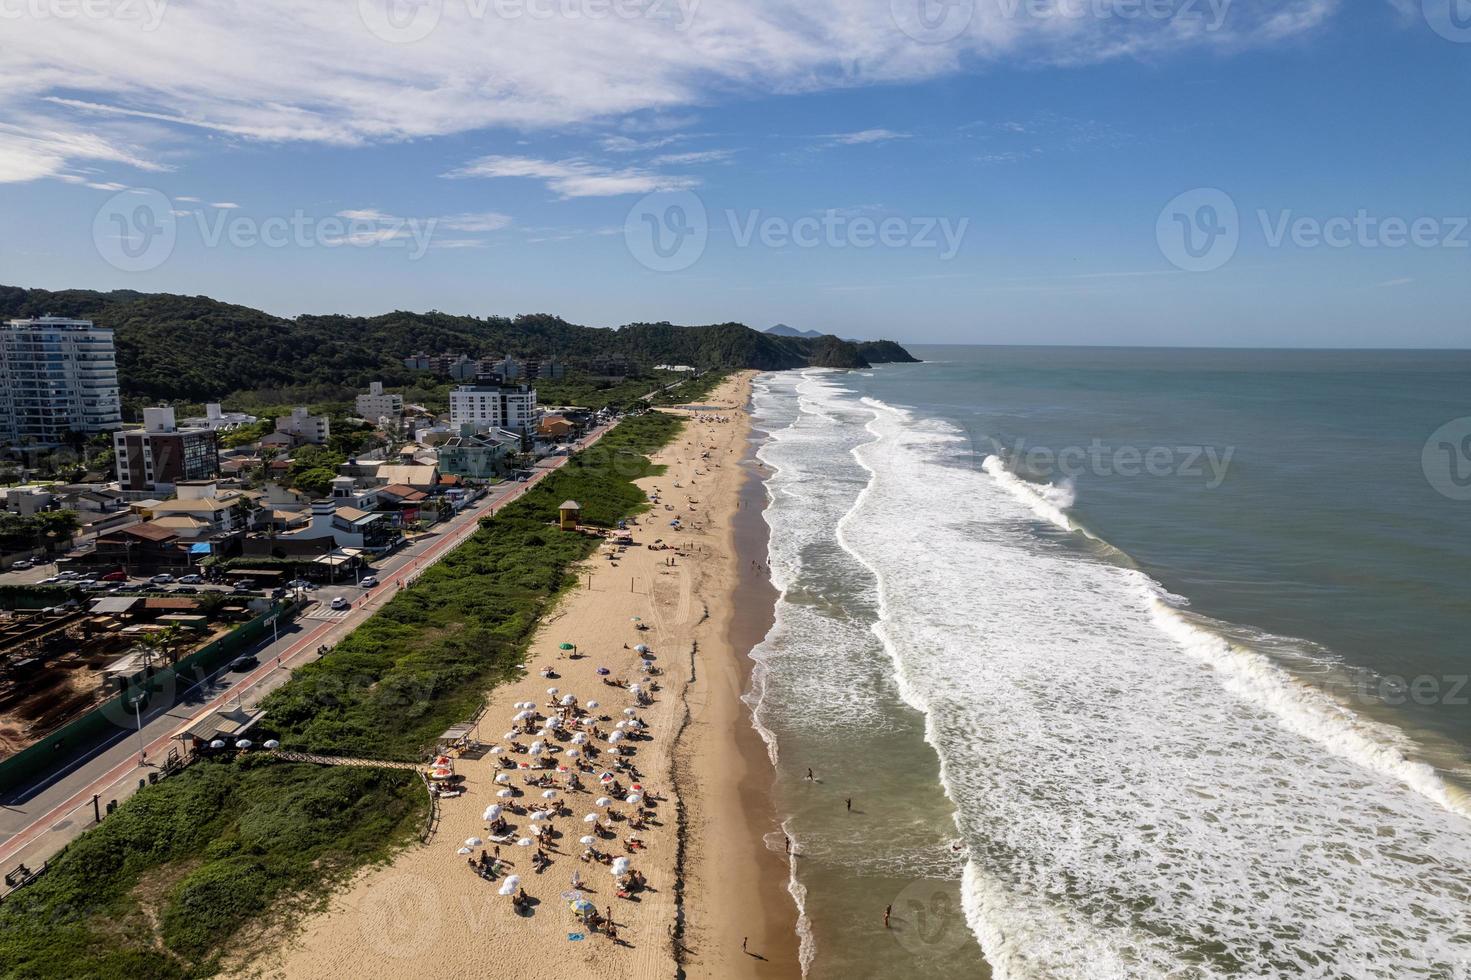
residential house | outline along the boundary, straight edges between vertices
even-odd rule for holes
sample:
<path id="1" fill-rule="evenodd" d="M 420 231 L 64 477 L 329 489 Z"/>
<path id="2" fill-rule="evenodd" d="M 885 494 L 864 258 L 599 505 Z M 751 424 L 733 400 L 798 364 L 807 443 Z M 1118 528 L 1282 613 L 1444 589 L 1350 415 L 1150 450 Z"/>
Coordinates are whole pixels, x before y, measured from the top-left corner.
<path id="1" fill-rule="evenodd" d="M 92 563 L 104 567 L 123 567 L 133 574 L 150 574 L 158 570 L 171 571 L 187 567 L 190 563 L 190 555 L 185 542 L 176 532 L 149 522 L 142 522 L 107 531 L 98 535 L 91 557 Z"/>
<path id="2" fill-rule="evenodd" d="M 538 422 L 537 431 L 538 438 L 549 441 L 562 441 L 569 437 L 575 430 L 576 426 L 562 415 L 546 415 Z"/>
<path id="3" fill-rule="evenodd" d="M 451 437 L 437 448 L 438 468 L 441 474 L 476 480 L 491 480 L 505 471 L 508 457 L 521 449 L 521 439 L 517 434 L 496 428 L 479 434 L 472 424 L 464 424 L 459 435 Z"/>
<path id="4" fill-rule="evenodd" d="M 243 426 L 255 424 L 259 420 L 257 416 L 239 412 L 224 412 L 220 403 L 209 403 L 205 405 L 206 415 L 184 419 L 181 425 L 191 428 L 206 428 L 219 432 L 229 431 Z"/>
<path id="5" fill-rule="evenodd" d="M 234 490 L 222 490 L 215 481 L 196 481 L 177 485 L 175 499 L 154 502 L 142 502 L 134 508 L 144 508 L 147 517 L 157 520 L 182 514 L 207 523 L 207 535 L 244 530 L 253 501 L 260 495 Z"/>
<path id="6" fill-rule="evenodd" d="M 385 485 L 404 485 L 431 494 L 438 483 L 438 468 L 434 465 L 410 464 L 386 464 L 378 468 L 377 477 Z"/>
<path id="7" fill-rule="evenodd" d="M 358 416 L 375 424 L 381 419 L 387 419 L 396 422 L 403 412 L 403 398 L 401 394 L 385 393 L 382 382 L 372 382 L 368 393 L 356 395 L 356 409 Z"/>

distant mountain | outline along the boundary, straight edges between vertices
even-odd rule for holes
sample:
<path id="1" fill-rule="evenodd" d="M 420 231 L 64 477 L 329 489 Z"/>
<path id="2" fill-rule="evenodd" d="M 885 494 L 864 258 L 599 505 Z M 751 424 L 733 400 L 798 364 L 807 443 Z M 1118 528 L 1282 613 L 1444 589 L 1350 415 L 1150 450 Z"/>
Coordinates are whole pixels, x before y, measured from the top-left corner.
<path id="1" fill-rule="evenodd" d="M 779 323 L 767 329 L 765 333 L 770 335 L 786 337 L 794 337 L 816 339 L 827 336 L 816 330 L 800 330 L 783 323 Z"/>
<path id="2" fill-rule="evenodd" d="M 86 318 L 115 329 L 120 379 L 124 398 L 197 401 L 220 399 L 235 392 L 323 385 L 365 386 L 372 379 L 399 386 L 422 377 L 403 366 L 402 358 L 414 353 L 463 353 L 476 357 L 507 353 L 522 356 L 558 356 L 570 362 L 599 358 L 623 359 L 643 367 L 664 363 L 688 364 L 703 369 L 777 370 L 812 366 L 852 368 L 883 362 L 916 360 L 892 342 L 851 343 L 830 337 L 790 336 L 759 332 L 737 322 L 682 328 L 665 322 L 633 324 L 615 329 L 583 327 L 549 314 L 484 317 L 398 311 L 374 317 L 311 314 L 289 319 L 200 296 L 71 290 L 53 292 L 0 285 L 0 318 L 54 315 Z"/>

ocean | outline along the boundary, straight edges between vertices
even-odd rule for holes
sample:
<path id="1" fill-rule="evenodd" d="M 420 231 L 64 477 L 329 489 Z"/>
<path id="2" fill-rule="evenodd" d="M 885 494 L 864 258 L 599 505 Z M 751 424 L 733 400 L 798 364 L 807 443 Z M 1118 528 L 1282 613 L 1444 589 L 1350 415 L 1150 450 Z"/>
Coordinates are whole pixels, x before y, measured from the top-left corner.
<path id="1" fill-rule="evenodd" d="M 1294 977 L 1471 978 L 1471 603 L 1466 594 L 1471 552 L 1471 353 L 1325 352 L 943 347 L 914 350 L 926 362 L 855 372 L 812 370 L 761 375 L 753 397 L 777 606 L 774 626 L 756 650 L 749 703 L 776 770 L 776 804 L 795 846 L 790 889 L 801 911 L 802 960 L 808 977 Z"/>

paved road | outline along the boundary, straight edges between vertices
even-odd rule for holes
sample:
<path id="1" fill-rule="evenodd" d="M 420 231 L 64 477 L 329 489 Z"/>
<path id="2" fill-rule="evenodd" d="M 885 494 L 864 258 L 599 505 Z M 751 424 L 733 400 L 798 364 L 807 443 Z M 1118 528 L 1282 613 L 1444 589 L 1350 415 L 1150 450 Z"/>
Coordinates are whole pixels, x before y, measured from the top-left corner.
<path id="1" fill-rule="evenodd" d="M 375 571 L 381 585 L 368 591 L 351 585 L 327 587 L 311 594 L 318 600 L 275 638 L 256 650 L 259 666 L 247 673 L 218 672 L 187 691 L 176 706 L 143 715 L 141 732 L 123 730 L 72 767 L 27 790 L 21 802 L 0 807 L 0 867 L 7 871 L 22 862 L 34 869 L 94 824 L 93 797 L 98 796 L 104 809 L 107 801 L 127 799 L 167 755 L 174 734 L 221 707 L 253 706 L 288 679 L 293 668 L 317 659 L 318 647 L 334 645 L 421 573 L 475 532 L 480 519 L 511 502 L 567 462 L 562 456 L 546 469 L 539 469 L 524 483 L 502 484 L 430 535 L 381 562 Z M 336 612 L 327 608 L 332 595 L 352 597 L 351 609 Z M 601 426 L 577 445 L 580 450 L 597 442 L 612 426 Z M 140 744 L 146 760 L 140 762 Z"/>

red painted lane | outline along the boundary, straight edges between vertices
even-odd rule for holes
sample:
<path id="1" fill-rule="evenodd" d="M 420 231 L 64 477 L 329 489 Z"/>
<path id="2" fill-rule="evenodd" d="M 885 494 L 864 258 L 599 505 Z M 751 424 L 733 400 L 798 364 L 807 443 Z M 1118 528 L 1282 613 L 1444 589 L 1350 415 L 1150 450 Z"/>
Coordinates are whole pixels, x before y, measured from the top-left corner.
<path id="1" fill-rule="evenodd" d="M 117 765 L 66 801 L 33 822 L 0 847 L 0 862 L 4 862 L 38 838 L 60 817 L 91 801 L 92 797 L 113 786 L 127 773 L 138 768 L 138 763 L 132 759 Z M 314 650 L 321 635 L 351 623 L 353 629 L 368 617 L 363 614 L 374 601 L 393 594 L 395 590 L 385 588 L 365 598 L 348 617 L 340 621 L 326 621 L 306 634 L 279 657 L 282 667 L 286 667 L 309 646 Z M 392 574 L 393 580 L 405 579 L 421 570 L 444 552 L 456 547 L 478 529 L 479 516 L 474 516 L 461 531 L 452 532 Z M 243 685 L 214 699 L 179 727 L 190 725 L 229 701 L 245 693 L 279 668 L 268 662 L 246 677 Z M 570 457 L 561 457 L 549 468 L 541 471 L 493 504 L 488 512 L 493 514 L 521 496 L 552 472 L 562 467 Z M 171 733 L 147 744 L 145 751 L 150 755 L 165 748 L 173 740 Z M 596 430 L 578 450 L 585 449 L 596 443 L 609 429 L 607 425 Z"/>

